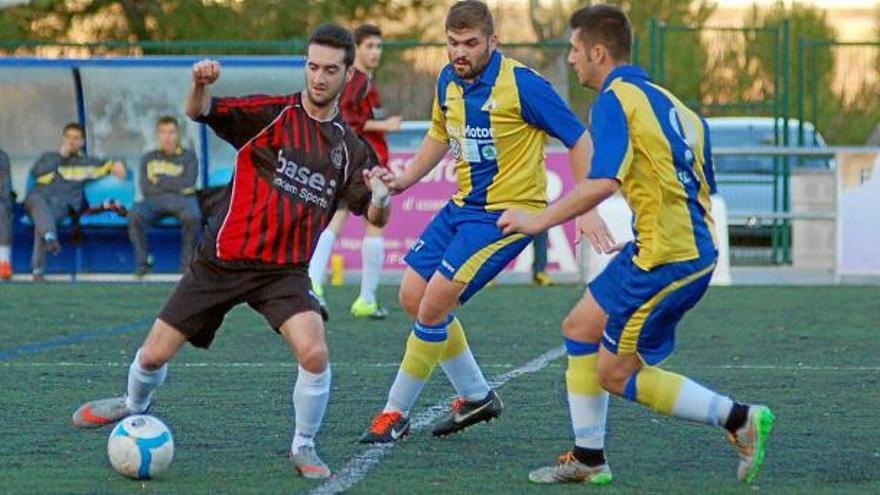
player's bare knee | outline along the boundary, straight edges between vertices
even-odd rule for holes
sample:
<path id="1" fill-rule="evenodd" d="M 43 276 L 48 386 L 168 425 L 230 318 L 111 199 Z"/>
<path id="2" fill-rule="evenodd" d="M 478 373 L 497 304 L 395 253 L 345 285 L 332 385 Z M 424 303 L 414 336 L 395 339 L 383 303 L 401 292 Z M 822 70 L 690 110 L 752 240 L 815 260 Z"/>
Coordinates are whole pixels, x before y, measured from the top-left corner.
<path id="1" fill-rule="evenodd" d="M 583 333 L 583 326 L 576 316 L 571 313 L 565 317 L 562 323 L 562 332 L 565 337 L 575 340 L 582 341 L 579 337 Z"/>
<path id="2" fill-rule="evenodd" d="M 597 367 L 600 385 L 608 392 L 617 395 L 623 395 L 628 381 L 633 374 L 639 369 L 638 361 L 634 359 L 633 362 L 626 360 L 604 360 L 600 357 Z"/>
<path id="3" fill-rule="evenodd" d="M 138 357 L 138 363 L 143 369 L 150 370 L 155 370 L 160 368 L 168 362 L 168 358 L 156 349 L 146 345 L 139 350 Z"/>
<path id="4" fill-rule="evenodd" d="M 628 377 L 622 376 L 614 369 L 598 369 L 599 382 L 602 388 L 610 393 L 617 395 L 622 395 L 625 388 L 625 384 Z"/>
<path id="5" fill-rule="evenodd" d="M 597 343 L 601 341 L 603 329 L 601 325 L 598 325 L 593 322 L 585 321 L 581 316 L 571 313 L 562 321 L 562 333 L 567 338 L 578 342 L 593 343 Z"/>
<path id="6" fill-rule="evenodd" d="M 418 307 L 417 314 L 418 321 L 427 325 L 437 325 L 442 323 L 448 316 L 455 304 L 451 304 L 447 301 L 432 297 L 423 297 Z"/>
<path id="7" fill-rule="evenodd" d="M 312 373 L 322 373 L 327 367 L 329 356 L 328 348 L 325 342 L 317 342 L 310 345 L 298 353 L 298 359 L 300 366 Z"/>
<path id="8" fill-rule="evenodd" d="M 414 291 L 406 290 L 406 286 L 402 286 L 398 295 L 399 302 L 402 308 L 413 318 L 417 317 L 421 298 L 421 294 L 416 294 Z"/>

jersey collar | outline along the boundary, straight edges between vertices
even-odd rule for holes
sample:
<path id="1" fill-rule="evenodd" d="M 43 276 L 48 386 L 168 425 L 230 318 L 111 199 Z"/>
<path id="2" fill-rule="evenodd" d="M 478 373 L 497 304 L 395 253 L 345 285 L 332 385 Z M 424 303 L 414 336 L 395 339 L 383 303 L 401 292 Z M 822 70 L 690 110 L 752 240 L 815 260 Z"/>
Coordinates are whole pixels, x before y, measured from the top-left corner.
<path id="1" fill-rule="evenodd" d="M 604 81 L 600 92 L 604 92 L 616 78 L 636 78 L 650 80 L 650 78 L 646 71 L 640 67 L 632 65 L 622 65 L 613 69 L 608 75 Z"/>
<path id="2" fill-rule="evenodd" d="M 484 69 L 475 79 L 473 84 L 469 84 L 458 76 L 453 69 L 452 73 L 455 80 L 461 87 L 466 88 L 480 84 L 485 84 L 489 86 L 493 86 L 499 74 L 501 65 L 502 57 L 501 53 L 496 48 L 493 52 L 487 65 Z"/>
<path id="3" fill-rule="evenodd" d="M 337 97 L 336 103 L 334 106 L 334 111 L 332 115 L 326 119 L 319 119 L 311 115 L 305 107 L 303 103 L 305 89 L 298 93 L 292 102 L 293 106 L 300 108 L 305 115 L 312 120 L 320 124 L 335 122 L 339 120 L 341 115 L 339 107 L 339 101 L 341 94 Z"/>

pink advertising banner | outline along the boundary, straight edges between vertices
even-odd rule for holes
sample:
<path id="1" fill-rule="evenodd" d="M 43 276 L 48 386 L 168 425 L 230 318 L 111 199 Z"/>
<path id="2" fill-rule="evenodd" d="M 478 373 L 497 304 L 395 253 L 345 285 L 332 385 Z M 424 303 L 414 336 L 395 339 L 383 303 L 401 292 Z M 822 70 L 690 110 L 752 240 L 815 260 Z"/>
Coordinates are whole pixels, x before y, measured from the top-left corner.
<path id="1" fill-rule="evenodd" d="M 438 211 L 445 205 L 457 190 L 452 156 L 448 155 L 442 162 L 417 184 L 393 199 L 391 220 L 385 231 L 385 270 L 402 270 L 406 267 L 403 259 L 408 250 Z M 548 272 L 577 272 L 573 246 L 574 238 L 573 221 L 550 231 L 548 254 Z M 359 270 L 361 266 L 361 241 L 364 231 L 364 223 L 361 218 L 350 217 L 334 247 L 334 253 L 343 254 L 346 270 Z M 574 181 L 569 166 L 567 149 L 556 149 L 547 151 L 548 196 L 552 201 L 573 187 Z M 389 163 L 394 173 L 401 173 L 413 157 L 416 152 L 392 152 Z M 522 253 L 516 261 L 509 266 L 507 270 L 530 271 L 533 252 L 529 249 Z"/>

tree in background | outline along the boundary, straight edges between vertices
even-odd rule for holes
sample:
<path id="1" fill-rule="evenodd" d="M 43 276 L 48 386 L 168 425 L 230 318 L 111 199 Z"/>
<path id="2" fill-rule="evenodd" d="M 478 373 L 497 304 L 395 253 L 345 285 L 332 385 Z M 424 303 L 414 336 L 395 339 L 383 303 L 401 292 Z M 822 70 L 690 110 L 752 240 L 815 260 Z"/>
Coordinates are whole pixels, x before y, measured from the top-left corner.
<path id="1" fill-rule="evenodd" d="M 602 2 L 618 6 L 627 13 L 632 23 L 636 41 L 634 61 L 647 68 L 650 64 L 651 24 L 653 17 L 671 26 L 685 26 L 696 29 L 704 27 L 715 9 L 715 4 L 710 0 L 607 0 Z M 707 47 L 696 30 L 667 32 L 664 50 L 665 72 L 653 74 L 659 81 L 690 104 L 701 101 L 700 74 L 694 74 L 694 68 L 704 67 L 707 59 Z M 529 18 L 532 29 L 539 41 L 567 39 L 568 19 L 577 8 L 599 2 L 573 2 L 562 0 L 529 0 Z M 583 108 L 592 101 L 593 95 L 580 87 L 572 77 L 569 81 L 572 89 L 569 93 L 572 104 L 575 108 Z"/>
<path id="2" fill-rule="evenodd" d="M 880 106 L 876 97 L 878 90 L 876 79 L 877 69 L 873 57 L 865 56 L 865 47 L 834 46 L 838 34 L 831 25 L 824 10 L 811 5 L 796 4 L 788 6 L 780 2 L 770 8 L 763 10 L 754 7 L 746 20 L 747 24 L 759 26 L 773 26 L 781 24 L 784 19 L 790 19 L 792 32 L 790 85 L 786 89 L 789 93 L 789 116 L 798 117 L 799 98 L 803 98 L 806 119 L 813 122 L 830 144 L 863 144 L 880 117 Z M 772 61 L 767 44 L 757 43 L 749 56 L 758 63 L 758 72 L 765 75 L 772 72 Z M 798 40 L 807 40 L 804 60 L 805 88 L 803 95 L 798 93 L 798 79 L 801 69 L 798 53 Z M 824 40 L 832 43 L 818 44 L 810 41 Z"/>
<path id="3" fill-rule="evenodd" d="M 745 20 L 747 25 L 759 27 L 778 27 L 788 18 L 791 22 L 791 43 L 789 57 L 791 64 L 789 87 L 778 89 L 789 93 L 788 115 L 797 117 L 800 96 L 810 100 L 809 95 L 816 91 L 823 101 L 830 101 L 832 96 L 832 84 L 834 77 L 834 60 L 832 51 L 824 48 L 813 48 L 808 55 L 809 66 L 805 68 L 812 77 L 807 78 L 805 95 L 798 94 L 798 76 L 801 62 L 798 56 L 798 48 L 799 40 L 836 40 L 837 34 L 828 21 L 826 13 L 821 9 L 813 6 L 796 4 L 791 7 L 779 2 L 767 9 L 762 9 L 754 5 Z M 777 70 L 774 65 L 772 40 L 764 39 L 753 44 L 747 54 L 747 59 L 756 79 L 770 81 Z M 815 114 L 808 108 L 806 114 L 808 119 L 812 114 L 816 116 L 815 123 L 823 134 L 827 134 L 826 120 Z M 741 87 L 742 91 L 749 87 Z"/>
<path id="4" fill-rule="evenodd" d="M 67 42 L 205 40 L 284 40 L 305 37 L 310 30 L 322 22 L 331 21 L 354 23 L 368 19 L 392 21 L 400 20 L 419 10 L 438 4 L 438 0 L 165 0 L 33 0 L 30 4 L 13 8 L 0 12 L 0 40 L 37 40 Z"/>

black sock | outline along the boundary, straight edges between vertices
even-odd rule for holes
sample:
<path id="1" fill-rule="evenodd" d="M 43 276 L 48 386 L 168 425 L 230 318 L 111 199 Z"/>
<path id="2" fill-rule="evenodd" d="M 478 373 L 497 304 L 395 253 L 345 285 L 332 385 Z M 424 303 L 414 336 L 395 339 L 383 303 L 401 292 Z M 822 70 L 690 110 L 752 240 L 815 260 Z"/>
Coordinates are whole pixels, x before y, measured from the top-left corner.
<path id="1" fill-rule="evenodd" d="M 597 466 L 605 464 L 604 449 L 593 449 L 574 446 L 573 451 L 574 457 L 579 461 L 584 464 L 591 467 Z"/>
<path id="2" fill-rule="evenodd" d="M 724 425 L 724 428 L 727 429 L 730 433 L 734 433 L 742 427 L 747 421 L 749 406 L 735 401 L 727 420 Z"/>

